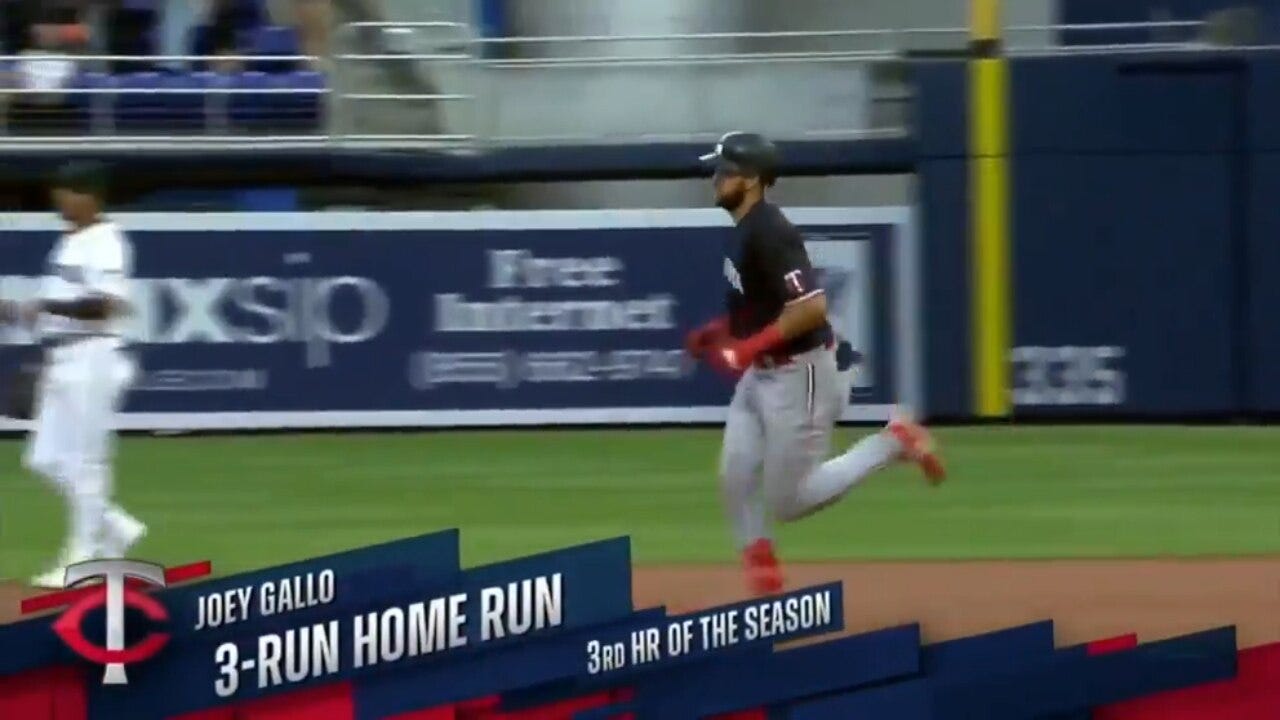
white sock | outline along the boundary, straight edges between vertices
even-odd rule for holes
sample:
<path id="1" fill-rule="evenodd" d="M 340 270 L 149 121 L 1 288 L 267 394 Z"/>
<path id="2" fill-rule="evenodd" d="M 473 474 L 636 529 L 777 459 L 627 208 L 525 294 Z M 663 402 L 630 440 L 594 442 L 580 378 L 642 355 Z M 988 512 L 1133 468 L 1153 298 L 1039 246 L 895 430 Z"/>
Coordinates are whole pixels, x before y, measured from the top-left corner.
<path id="1" fill-rule="evenodd" d="M 894 461 L 901 451 L 901 444 L 888 432 L 881 431 L 863 438 L 843 454 L 829 460 L 818 467 L 802 481 L 797 492 L 797 497 L 802 509 L 796 517 L 802 517 L 833 503 L 864 479 Z"/>

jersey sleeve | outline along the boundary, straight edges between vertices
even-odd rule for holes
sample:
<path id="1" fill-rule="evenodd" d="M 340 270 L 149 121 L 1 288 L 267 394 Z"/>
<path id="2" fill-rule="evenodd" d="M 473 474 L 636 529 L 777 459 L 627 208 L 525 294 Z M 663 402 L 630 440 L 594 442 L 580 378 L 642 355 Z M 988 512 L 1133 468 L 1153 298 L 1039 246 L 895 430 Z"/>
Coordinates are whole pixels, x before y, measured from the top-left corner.
<path id="1" fill-rule="evenodd" d="M 83 284 L 88 292 L 123 299 L 128 298 L 128 277 L 130 273 L 132 261 L 130 245 L 121 232 L 114 228 L 108 228 L 87 247 L 83 259 Z"/>
<path id="2" fill-rule="evenodd" d="M 68 293 L 66 289 L 73 286 L 80 281 L 80 273 L 78 267 L 78 261 L 68 247 L 66 241 L 62 240 L 57 244 L 47 260 L 44 275 L 40 282 L 39 297 L 46 300 L 59 299 L 65 299 Z"/>
<path id="3" fill-rule="evenodd" d="M 789 239 L 782 242 L 764 242 L 758 244 L 760 261 L 760 266 L 767 279 L 771 292 L 785 304 L 792 304 L 824 293 L 804 246 L 800 239 Z"/>

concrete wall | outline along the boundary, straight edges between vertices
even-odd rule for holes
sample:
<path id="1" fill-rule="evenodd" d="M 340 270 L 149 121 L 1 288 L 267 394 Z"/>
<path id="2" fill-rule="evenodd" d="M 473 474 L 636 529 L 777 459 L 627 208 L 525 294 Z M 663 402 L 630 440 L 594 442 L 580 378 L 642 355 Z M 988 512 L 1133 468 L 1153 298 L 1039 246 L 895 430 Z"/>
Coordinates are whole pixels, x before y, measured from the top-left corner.
<path id="1" fill-rule="evenodd" d="M 903 30 L 915 28 L 956 28 L 958 33 L 902 34 L 891 38 L 867 35 L 863 40 L 838 39 L 805 41 L 810 49 L 886 49 L 890 48 L 935 49 L 964 47 L 968 22 L 968 0 L 648 0 L 639 3 L 628 0 L 538 0 L 534 2 L 508 2 L 508 13 L 512 35 L 624 34 L 849 30 Z M 1057 17 L 1057 0 L 1006 0 L 1004 7 L 1005 26 L 1046 25 Z M 737 40 L 739 49 L 776 45 L 779 41 Z M 1048 42 L 1049 33 L 1040 33 L 1038 39 Z M 1019 39 L 1032 37 L 1019 32 Z"/>
<path id="2" fill-rule="evenodd" d="M 547 133 L 557 128 L 571 135 L 698 133 L 712 135 L 731 129 L 753 129 L 784 137 L 802 137 L 834 131 L 904 129 L 905 119 L 895 104 L 886 111 L 882 95 L 902 95 L 901 88 L 877 88 L 869 63 L 822 63 L 618 69 L 524 70 L 530 81 L 505 84 L 492 117 L 496 134 Z M 637 35 L 955 26 L 966 25 L 966 3 L 929 0 L 733 0 L 542 0 L 508 3 L 508 33 L 519 36 L 584 35 Z M 518 185 L 507 189 L 496 202 L 505 207 L 523 208 L 658 207 L 695 207 L 709 203 L 706 184 L 698 181 L 631 181 L 625 182 Z M 965 43 L 962 33 L 956 36 L 921 36 L 922 40 L 870 36 L 824 40 L 675 40 L 597 45 L 526 46 L 520 49 L 521 58 L 607 53 L 621 55 L 861 50 L 897 47 Z M 840 205 L 908 204 L 914 200 L 911 177 L 791 178 L 780 184 L 775 194 L 785 204 Z M 1047 21 L 1051 0 L 1018 0 L 1010 17 L 1020 23 Z M 564 97 L 574 97 L 571 113 L 566 113 Z"/>
<path id="3" fill-rule="evenodd" d="M 751 128 L 785 138 L 902 130 L 908 122 L 903 101 L 911 92 L 892 69 L 893 62 L 842 61 L 781 63 L 598 65 L 585 67 L 492 65 L 480 70 L 463 64 L 418 63 L 417 73 L 429 79 L 430 88 L 406 81 L 386 83 L 364 71 L 348 76 L 346 87 L 360 91 L 379 84 L 396 93 L 440 92 L 476 96 L 476 101 L 400 101 L 363 104 L 345 116 L 348 132 L 430 132 L 478 136 L 500 142 L 564 139 L 570 140 L 714 135 L 732 128 Z M 504 46 L 490 55 L 529 61 L 540 58 L 593 57 L 665 58 L 703 54 L 869 50 L 881 51 L 958 49 L 966 43 L 967 3 L 930 0 L 681 0 L 547 0 L 508 2 L 504 5 L 506 34 L 524 37 L 650 35 L 832 30 L 891 30 L 899 32 L 825 38 L 777 38 L 533 43 Z M 383 0 L 380 6 L 386 20 L 450 20 L 477 23 L 479 11 L 473 0 L 430 2 Z M 1054 21 L 1056 0 L 1020 0 L 1006 3 L 1006 25 L 1042 25 Z M 460 49 L 447 32 L 420 30 L 403 36 L 405 47 L 420 54 Z M 1047 45 L 1049 33 L 1018 33 L 1014 43 Z M 910 33 L 912 28 L 954 28 L 951 33 Z"/>
<path id="4" fill-rule="evenodd" d="M 810 137 L 873 130 L 905 130 L 911 89 L 894 81 L 892 72 L 876 72 L 893 63 L 798 63 L 581 67 L 426 67 L 438 91 L 476 94 L 477 102 L 439 103 L 429 108 L 406 102 L 398 111 L 399 123 L 414 117 L 437 116 L 439 131 L 475 135 L 504 142 L 554 139 L 602 141 L 696 135 L 710 137 L 731 129 L 753 129 L 781 137 Z M 968 2 L 921 0 L 542 0 L 507 1 L 504 22 L 508 36 L 659 35 L 723 32 L 799 31 L 857 29 L 957 28 L 957 33 L 873 35 L 815 40 L 741 39 L 694 41 L 683 39 L 636 42 L 531 44 L 505 47 L 502 56 L 523 59 L 602 56 L 657 57 L 695 54 L 796 51 L 939 49 L 964 47 Z M 706 189 L 680 182 L 640 182 L 519 185 L 491 192 L 493 203 L 506 207 L 566 207 L 697 206 Z M 911 201 L 911 193 L 903 179 L 866 177 L 796 179 L 779 192 L 792 192 L 814 204 L 899 204 Z M 384 0 L 390 19 L 476 19 L 476 9 L 462 0 L 449 0 L 449 7 L 415 0 Z M 1054 21 L 1056 0 L 1018 0 L 1006 3 L 1006 25 L 1043 25 Z M 438 48 L 423 32 L 413 49 L 426 53 Z M 1038 39 L 1019 34 L 1017 42 L 1049 42 L 1047 32 Z"/>
<path id="5" fill-rule="evenodd" d="M 684 65 L 593 67 L 491 68 L 486 71 L 487 92 L 481 116 L 487 119 L 486 136 L 498 141 L 534 138 L 570 138 L 588 142 L 600 140 L 701 136 L 716 137 L 730 129 L 750 129 L 782 138 L 801 138 L 816 135 L 849 134 L 872 129 L 870 84 L 865 64 L 831 63 L 760 63 L 721 65 Z"/>

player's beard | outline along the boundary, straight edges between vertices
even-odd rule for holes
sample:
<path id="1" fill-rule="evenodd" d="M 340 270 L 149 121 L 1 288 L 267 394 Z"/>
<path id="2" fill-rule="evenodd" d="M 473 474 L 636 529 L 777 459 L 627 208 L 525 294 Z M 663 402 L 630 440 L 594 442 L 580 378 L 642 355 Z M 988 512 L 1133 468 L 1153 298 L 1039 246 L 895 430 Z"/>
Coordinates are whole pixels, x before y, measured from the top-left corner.
<path id="1" fill-rule="evenodd" d="M 717 193 L 716 201 L 716 205 L 730 213 L 734 212 L 741 206 L 745 199 L 746 192 L 742 187 L 722 193 Z"/>

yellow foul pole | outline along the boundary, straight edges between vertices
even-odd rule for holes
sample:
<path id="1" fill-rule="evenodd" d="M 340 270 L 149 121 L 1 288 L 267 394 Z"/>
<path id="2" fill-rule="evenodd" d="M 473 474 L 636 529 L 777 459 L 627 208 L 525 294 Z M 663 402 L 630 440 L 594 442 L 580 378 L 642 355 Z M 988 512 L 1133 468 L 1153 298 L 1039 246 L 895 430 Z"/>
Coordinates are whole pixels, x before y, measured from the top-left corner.
<path id="1" fill-rule="evenodd" d="M 1010 355 L 1011 343 L 1011 275 L 1010 270 L 1008 153 L 1009 149 L 1008 68 L 1001 49 L 1002 24 L 999 0 L 971 0 L 971 49 L 968 72 L 971 307 L 971 329 L 973 409 L 978 416 L 989 418 L 1008 417 L 1011 411 Z"/>

